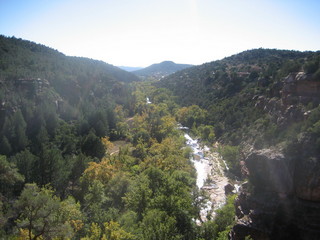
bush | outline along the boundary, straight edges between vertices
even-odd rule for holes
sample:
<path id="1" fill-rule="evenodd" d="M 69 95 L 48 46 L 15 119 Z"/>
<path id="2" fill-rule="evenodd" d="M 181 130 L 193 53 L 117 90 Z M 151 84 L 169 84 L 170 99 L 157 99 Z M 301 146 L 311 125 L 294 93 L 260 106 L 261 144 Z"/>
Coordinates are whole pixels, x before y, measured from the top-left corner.
<path id="1" fill-rule="evenodd" d="M 227 164 L 229 168 L 230 172 L 238 176 L 240 175 L 240 163 L 239 158 L 240 160 L 240 155 L 239 146 L 235 146 L 225 145 L 227 146 L 223 146 L 221 150 L 220 148 L 220 153 Z"/>

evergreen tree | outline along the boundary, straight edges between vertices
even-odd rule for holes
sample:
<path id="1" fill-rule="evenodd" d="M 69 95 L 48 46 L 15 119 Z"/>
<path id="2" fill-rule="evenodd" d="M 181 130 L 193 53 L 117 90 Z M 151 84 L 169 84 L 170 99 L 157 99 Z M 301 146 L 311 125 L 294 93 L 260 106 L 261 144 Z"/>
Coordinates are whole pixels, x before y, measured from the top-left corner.
<path id="1" fill-rule="evenodd" d="M 5 135 L 3 135 L 0 142 L 0 154 L 6 155 L 6 156 L 10 155 L 11 151 L 12 153 L 12 148 L 10 143 L 9 142 L 9 141 Z"/>
<path id="2" fill-rule="evenodd" d="M 37 179 L 37 175 L 39 175 L 39 171 L 37 171 L 36 164 L 38 161 L 38 157 L 34 156 L 29 150 L 25 150 L 19 153 L 10 158 L 10 161 L 14 162 L 19 170 L 19 171 L 25 178 L 25 182 L 27 183 L 31 183 L 36 181 Z"/>
<path id="3" fill-rule="evenodd" d="M 1 196 L 1 195 L 6 196 L 12 193 L 14 185 L 20 182 L 24 182 L 24 178 L 18 171 L 18 170 L 14 164 L 7 161 L 6 156 L 4 156 L 0 155 L 0 198 Z"/>
<path id="4" fill-rule="evenodd" d="M 82 141 L 81 148 L 82 152 L 88 156 L 95 158 L 101 159 L 105 154 L 105 149 L 100 139 L 95 135 L 94 131 L 91 130 L 88 135 L 83 138 L 83 143 Z"/>
<path id="5" fill-rule="evenodd" d="M 23 116 L 20 110 L 19 110 L 15 112 L 11 118 L 7 118 L 4 128 L 5 128 L 5 134 L 8 138 L 11 144 L 13 152 L 17 152 L 22 150 L 27 146 L 28 142 L 28 139 L 26 135 L 26 126 L 27 126 Z"/>
<path id="6" fill-rule="evenodd" d="M 53 190 L 49 188 L 39 188 L 34 184 L 26 184 L 26 185 L 20 196 L 14 205 L 14 206 L 19 217 L 16 221 L 18 227 L 20 231 L 20 238 L 31 240 L 42 239 L 52 239 L 56 238 L 61 239 L 71 238 L 79 225 L 82 217 L 79 208 L 74 201 L 66 200 L 65 203 L 60 201 L 60 199 L 55 196 Z M 73 222 L 77 225 L 72 225 Z"/>

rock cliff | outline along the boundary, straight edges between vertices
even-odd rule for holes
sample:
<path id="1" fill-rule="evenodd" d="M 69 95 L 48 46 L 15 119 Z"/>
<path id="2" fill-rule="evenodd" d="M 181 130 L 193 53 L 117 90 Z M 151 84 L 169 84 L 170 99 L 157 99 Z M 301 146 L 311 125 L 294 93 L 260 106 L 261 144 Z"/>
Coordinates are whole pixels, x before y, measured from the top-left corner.
<path id="1" fill-rule="evenodd" d="M 297 138 L 296 142 L 285 148 L 277 147 L 265 149 L 252 149 L 247 153 L 244 161 L 249 182 L 243 185 L 242 190 L 235 202 L 237 221 L 230 234 L 230 238 L 234 240 L 243 240 L 247 235 L 255 239 L 295 239 L 312 240 L 320 239 L 320 156 L 314 147 L 315 141 L 307 133 Z M 312 81 L 312 77 L 304 73 L 294 73 L 285 78 L 281 84 L 278 97 L 268 98 L 260 95 L 255 98 L 256 106 L 269 113 L 277 124 L 288 124 L 292 121 L 302 121 L 308 118 L 308 113 L 304 112 L 304 108 L 297 105 L 320 104 L 320 82 Z"/>
<path id="2" fill-rule="evenodd" d="M 299 106 L 306 106 L 309 104 L 316 106 L 320 104 L 320 81 L 314 81 L 312 75 L 301 72 L 296 73 L 292 73 L 290 74 L 280 82 L 276 83 L 270 91 L 270 96 L 256 96 L 252 99 L 256 102 L 255 106 L 258 108 L 263 109 L 263 111 L 267 112 L 278 125 L 285 125 L 289 124 L 293 122 L 304 120 L 308 115 L 311 112 L 305 111 L 306 107 L 302 108 Z"/>
<path id="3" fill-rule="evenodd" d="M 237 212 L 237 223 L 234 227 L 232 233 L 232 239 L 237 240 L 243 239 L 249 235 L 254 239 L 320 239 L 320 159 L 314 156 L 307 159 L 293 158 L 275 150 L 267 149 L 263 149 L 252 152 L 246 159 L 246 165 L 249 171 L 249 178 L 252 186 L 246 188 L 244 187 L 235 204 Z"/>

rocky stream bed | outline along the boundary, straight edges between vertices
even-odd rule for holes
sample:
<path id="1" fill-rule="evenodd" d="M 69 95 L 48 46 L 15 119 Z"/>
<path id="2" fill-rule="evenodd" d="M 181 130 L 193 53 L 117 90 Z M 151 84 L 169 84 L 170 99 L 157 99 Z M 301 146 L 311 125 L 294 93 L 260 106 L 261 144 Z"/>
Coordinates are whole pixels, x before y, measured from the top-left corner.
<path id="1" fill-rule="evenodd" d="M 202 221 L 206 221 L 207 214 L 212 214 L 213 218 L 215 214 L 215 211 L 225 204 L 226 201 L 225 186 L 229 184 L 229 180 L 226 176 L 224 170 L 228 168 L 225 162 L 223 161 L 218 152 L 213 151 L 205 145 L 201 147 L 199 140 L 192 138 L 189 134 L 185 133 L 186 144 L 192 149 L 192 154 L 191 159 L 194 164 L 195 168 L 197 172 L 197 184 L 198 188 L 204 190 L 209 196 L 209 201 L 206 206 L 206 207 L 202 209 L 200 213 Z"/>

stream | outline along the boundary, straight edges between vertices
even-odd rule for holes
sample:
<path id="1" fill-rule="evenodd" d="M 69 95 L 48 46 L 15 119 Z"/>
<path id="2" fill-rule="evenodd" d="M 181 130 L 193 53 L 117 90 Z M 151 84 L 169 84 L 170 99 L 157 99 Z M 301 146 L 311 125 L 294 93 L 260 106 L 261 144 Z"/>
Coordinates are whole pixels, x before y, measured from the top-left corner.
<path id="1" fill-rule="evenodd" d="M 224 187 L 229 183 L 227 177 L 225 176 L 224 169 L 228 169 L 226 163 L 220 156 L 217 152 L 211 151 L 209 147 L 205 146 L 201 147 L 199 141 L 195 139 L 191 138 L 189 134 L 185 133 L 184 136 L 186 140 L 186 144 L 192 149 L 192 154 L 191 159 L 197 172 L 197 181 L 196 181 L 198 188 L 203 190 L 209 194 L 209 200 L 205 206 L 200 212 L 201 219 L 203 222 L 207 220 L 207 216 L 210 215 L 214 218 L 216 210 L 220 208 L 225 204 L 226 200 L 225 192 Z M 179 129 L 186 129 L 185 127 L 179 127 Z"/>
<path id="2" fill-rule="evenodd" d="M 210 167 L 209 163 L 208 158 L 204 158 L 204 149 L 201 148 L 197 140 L 192 139 L 189 134 L 185 133 L 184 137 L 186 138 L 186 143 L 192 150 L 192 161 L 194 165 L 197 172 L 197 185 L 200 190 L 204 185 L 205 181 L 210 173 Z"/>
<path id="3" fill-rule="evenodd" d="M 205 146 L 200 146 L 199 140 L 192 138 L 189 134 L 185 132 L 184 136 L 186 140 L 186 145 L 192 149 L 192 153 L 191 160 L 193 163 L 197 173 L 197 178 L 196 182 L 197 186 L 200 190 L 204 190 L 209 196 L 209 200 L 206 204 L 200 211 L 200 215 L 201 221 L 198 222 L 199 225 L 207 220 L 207 215 L 211 218 L 215 218 L 215 211 L 223 206 L 226 202 L 225 187 L 229 182 L 229 181 L 225 174 L 224 169 L 229 170 L 227 164 L 221 157 L 218 152 L 212 151 L 209 147 Z M 177 128 L 184 131 L 189 128 L 183 127 L 180 123 Z M 146 97 L 146 104 L 151 104 L 149 97 Z"/>

